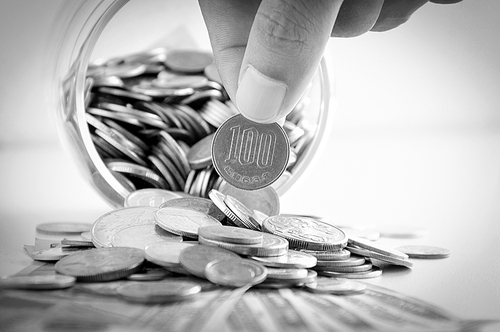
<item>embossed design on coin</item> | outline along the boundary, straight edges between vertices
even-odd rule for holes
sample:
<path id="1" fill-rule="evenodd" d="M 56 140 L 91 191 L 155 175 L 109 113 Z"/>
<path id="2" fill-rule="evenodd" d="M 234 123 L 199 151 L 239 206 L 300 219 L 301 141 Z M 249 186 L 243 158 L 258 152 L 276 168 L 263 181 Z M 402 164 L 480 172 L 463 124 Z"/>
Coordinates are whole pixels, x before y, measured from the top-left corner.
<path id="1" fill-rule="evenodd" d="M 348 239 L 343 231 L 336 227 L 327 223 L 311 218 L 299 216 L 285 215 L 280 215 L 267 218 L 263 223 L 262 230 L 285 238 L 290 242 L 290 247 L 315 250 L 337 250 L 345 247 Z"/>
<path id="2" fill-rule="evenodd" d="M 76 277 L 78 281 L 105 281 L 116 280 L 127 276 L 139 271 L 144 260 L 144 251 L 134 248 L 114 247 L 116 248 L 106 248 L 92 249 L 70 255 L 62 259 L 55 264 L 55 270 L 59 273 L 71 276 Z"/>
<path id="3" fill-rule="evenodd" d="M 92 240 L 96 247 L 110 247 L 112 236 L 117 232 L 125 228 L 136 225 L 151 224 L 155 224 L 155 214 L 158 209 L 153 207 L 131 207 L 115 210 L 107 213 L 98 218 L 94 223 L 91 230 Z"/>
<path id="4" fill-rule="evenodd" d="M 174 199 L 166 202 L 160 206 L 160 209 L 168 207 L 180 208 L 185 209 L 196 211 L 209 215 L 220 221 L 222 221 L 226 216 L 210 199 L 198 197 L 182 197 L 184 198 Z"/>
<path id="5" fill-rule="evenodd" d="M 247 190 L 255 190 L 268 186 L 278 179 L 285 169 L 287 165 L 290 153 L 290 147 L 288 138 L 282 127 L 275 123 L 269 124 L 256 123 L 245 118 L 241 115 L 235 115 L 224 122 L 215 133 L 212 145 L 212 155 L 214 167 L 219 175 L 230 184 L 236 187 Z"/>

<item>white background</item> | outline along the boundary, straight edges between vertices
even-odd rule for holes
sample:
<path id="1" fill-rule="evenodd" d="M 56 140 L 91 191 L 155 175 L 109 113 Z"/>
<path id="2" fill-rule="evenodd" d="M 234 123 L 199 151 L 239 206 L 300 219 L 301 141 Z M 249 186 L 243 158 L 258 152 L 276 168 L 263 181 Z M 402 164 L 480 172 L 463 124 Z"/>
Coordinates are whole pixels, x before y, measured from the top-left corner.
<path id="1" fill-rule="evenodd" d="M 427 228 L 428 234 L 420 242 L 451 248 L 452 256 L 447 260 L 418 263 L 411 272 L 398 272 L 381 278 L 380 283 L 431 301 L 463 317 L 478 318 L 500 318 L 500 240 L 500 38 L 500 0 L 467 0 L 459 4 L 446 6 L 429 4 L 420 9 L 409 22 L 397 29 L 386 33 L 371 33 L 352 39 L 332 39 L 326 57 L 331 69 L 337 103 L 330 133 L 310 169 L 282 199 L 282 212 L 320 215 L 337 224 L 364 225 L 415 225 Z M 2 271 L 11 273 L 30 262 L 20 256 L 22 245 L 33 241 L 35 224 L 49 220 L 91 221 L 110 209 L 81 178 L 75 167 L 60 147 L 51 112 L 47 107 L 43 87 L 51 82 L 43 76 L 50 29 L 62 0 L 33 1 L 2 0 L 0 10 L 0 222 Z M 175 22 L 166 20 L 171 1 L 136 1 L 129 4 L 111 25 L 119 29 L 107 31 L 108 44 L 99 46 L 98 52 L 127 50 L 139 45 L 153 45 L 168 27 L 183 24 L 198 27 L 202 24 L 178 15 Z"/>

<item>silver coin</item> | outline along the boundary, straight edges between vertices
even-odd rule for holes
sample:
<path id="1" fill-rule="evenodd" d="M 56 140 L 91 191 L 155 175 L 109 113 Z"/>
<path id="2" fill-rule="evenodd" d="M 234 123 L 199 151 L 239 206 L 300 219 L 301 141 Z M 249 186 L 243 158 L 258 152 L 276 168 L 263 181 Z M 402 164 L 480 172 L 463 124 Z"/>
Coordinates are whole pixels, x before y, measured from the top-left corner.
<path id="1" fill-rule="evenodd" d="M 403 246 L 396 248 L 396 249 L 406 254 L 411 258 L 432 259 L 438 259 L 445 258 L 449 257 L 451 252 L 448 249 L 439 247 L 422 245 L 407 245 Z"/>
<path id="2" fill-rule="evenodd" d="M 407 255 L 400 251 L 371 241 L 360 238 L 354 238 L 350 237 L 348 243 L 351 245 L 387 256 L 402 259 L 408 259 L 408 255 Z"/>
<path id="3" fill-rule="evenodd" d="M 319 293 L 323 293 L 341 295 L 358 294 L 364 292 L 367 286 L 365 284 L 358 282 L 341 279 L 322 277 L 318 277 L 316 281 L 305 285 L 306 289 L 312 292 Z"/>
<path id="4" fill-rule="evenodd" d="M 137 225 L 128 227 L 116 232 L 111 239 L 112 246 L 117 247 L 128 247 L 142 249 L 151 244 L 162 242 L 182 242 L 182 237 L 178 235 L 170 233 L 155 224 L 147 224 L 143 225 Z"/>
<path id="5" fill-rule="evenodd" d="M 211 216 L 220 221 L 221 221 L 226 217 L 224 213 L 210 200 L 205 198 L 197 197 L 182 197 L 177 199 L 173 199 L 160 205 L 160 209 L 168 207 L 181 208 L 200 212 Z"/>
<path id="6" fill-rule="evenodd" d="M 130 275 L 126 278 L 127 280 L 136 281 L 155 281 L 162 280 L 171 275 L 169 272 L 164 269 L 160 268 L 148 268 L 131 275 Z"/>
<path id="7" fill-rule="evenodd" d="M 158 243 L 152 244 L 144 248 L 145 258 L 149 261 L 166 269 L 173 272 L 177 272 L 182 269 L 179 261 L 180 253 L 185 249 L 189 247 L 197 245 L 197 244 L 185 242 L 181 243 L 172 243 L 167 242 L 163 243 Z"/>
<path id="8" fill-rule="evenodd" d="M 286 254 L 280 256 L 270 257 L 257 257 L 253 256 L 249 257 L 269 267 L 290 268 L 302 268 L 307 269 L 316 266 L 317 260 L 314 256 L 298 251 L 292 250 L 288 250 Z"/>
<path id="9" fill-rule="evenodd" d="M 191 210 L 171 207 L 167 207 L 158 210 L 155 215 L 156 223 L 161 227 L 171 233 L 196 239 L 198 236 L 198 228 L 202 226 L 217 225 L 221 225 L 221 223 L 216 219 L 210 216 L 200 212 Z"/>
<path id="10" fill-rule="evenodd" d="M 127 162 L 116 161 L 106 162 L 106 166 L 111 170 L 127 176 L 134 177 L 146 182 L 155 188 L 166 188 L 167 185 L 164 179 L 157 173 L 150 169 L 146 167 Z"/>
<path id="11" fill-rule="evenodd" d="M 338 260 L 328 261 L 318 260 L 316 266 L 319 268 L 323 267 L 338 266 L 356 266 L 361 265 L 365 263 L 365 258 L 360 256 L 355 255 L 351 255 L 351 257 L 345 260 Z"/>
<path id="12" fill-rule="evenodd" d="M 49 235 L 74 235 L 79 234 L 83 232 L 90 231 L 92 224 L 88 223 L 68 222 L 51 222 L 47 223 L 41 223 L 36 226 L 36 232 Z"/>
<path id="13" fill-rule="evenodd" d="M 324 261 L 329 261 L 344 260 L 349 259 L 349 258 L 351 254 L 348 250 L 343 249 L 332 251 L 318 251 L 314 250 L 300 249 L 300 251 L 307 253 L 314 256 L 319 260 Z"/>
<path id="14" fill-rule="evenodd" d="M 95 281 L 107 281 L 120 279 L 127 276 L 135 273 L 140 270 L 141 266 L 144 261 L 144 251 L 134 248 L 129 248 L 118 247 L 114 248 L 104 248 L 92 249 L 72 254 L 58 261 L 55 266 L 56 272 L 66 275 L 76 277 L 78 281 L 90 282 Z"/>
<path id="15" fill-rule="evenodd" d="M 289 158 L 289 145 L 288 138 L 282 127 L 275 123 L 268 124 L 256 123 L 249 120 L 239 114 L 227 119 L 217 130 L 212 141 L 212 151 L 213 165 L 217 172 L 225 181 L 238 188 L 248 190 L 257 190 L 268 186 L 278 179 L 285 169 Z"/>
<path id="16" fill-rule="evenodd" d="M 372 269 L 373 265 L 369 262 L 365 262 L 364 264 L 353 266 L 317 266 L 313 268 L 317 271 L 323 271 L 342 272 L 350 273 L 353 272 L 363 272 Z"/>
<path id="17" fill-rule="evenodd" d="M 257 231 L 261 231 L 261 226 L 257 220 L 258 216 L 251 210 L 246 206 L 238 200 L 232 196 L 226 195 L 224 202 L 226 205 L 233 213 L 238 219 L 231 220 L 239 226 L 242 227 Z"/>
<path id="18" fill-rule="evenodd" d="M 201 169 L 206 167 L 212 164 L 211 147 L 212 142 L 213 138 L 213 133 L 212 135 L 207 136 L 192 146 L 187 154 L 187 158 L 190 165 L 192 169 Z"/>
<path id="19" fill-rule="evenodd" d="M 316 219 L 301 216 L 281 215 L 276 216 L 271 216 L 265 220 L 262 226 L 262 230 L 285 238 L 289 241 L 291 248 L 318 250 L 338 250 L 344 248 L 347 243 L 347 237 L 340 229 L 334 226 Z"/>
<path id="20" fill-rule="evenodd" d="M 366 279 L 375 278 L 381 276 L 383 270 L 376 266 L 372 266 L 372 269 L 366 271 L 358 272 L 342 272 L 324 271 L 320 271 L 322 270 L 317 271 L 318 274 L 323 276 L 336 278 L 357 279 Z"/>
<path id="21" fill-rule="evenodd" d="M 308 276 L 308 270 L 303 268 L 276 268 L 268 267 L 268 279 L 279 280 L 294 280 L 294 281 L 298 279 L 302 280 Z"/>
<path id="22" fill-rule="evenodd" d="M 68 288 L 74 286 L 76 282 L 76 278 L 71 276 L 55 275 L 8 275 L 0 277 L 0 289 L 13 289 L 36 290 L 47 290 Z"/>
<path id="23" fill-rule="evenodd" d="M 193 275 L 201 278 L 205 278 L 205 270 L 207 265 L 211 262 L 216 260 L 221 261 L 228 261 L 237 262 L 243 259 L 240 256 L 228 250 L 222 248 L 210 246 L 199 245 L 186 248 L 180 254 L 179 260 L 182 267 Z"/>
<path id="24" fill-rule="evenodd" d="M 263 265 L 254 261 L 246 259 L 236 260 L 216 260 L 208 263 L 205 268 L 205 277 L 210 281 L 218 285 L 234 287 L 240 287 L 258 284 L 265 280 L 267 275 L 267 268 Z"/>
<path id="25" fill-rule="evenodd" d="M 180 198 L 182 197 L 178 194 L 168 190 L 151 188 L 145 188 L 147 189 L 142 189 L 131 192 L 125 199 L 124 203 L 125 207 L 141 206 L 160 207 L 164 203 L 173 199 Z"/>
<path id="26" fill-rule="evenodd" d="M 136 225 L 153 224 L 155 223 L 155 214 L 158 209 L 153 207 L 142 207 L 132 207 L 114 210 L 99 217 L 94 223 L 91 230 L 92 241 L 96 247 L 112 247 L 111 239 L 115 233 L 125 228 Z"/>
<path id="27" fill-rule="evenodd" d="M 261 244 L 263 241 L 263 236 L 261 232 L 254 231 L 242 228 L 229 226 L 216 225 L 212 226 L 208 226 L 200 227 L 198 231 L 199 236 L 203 237 L 205 239 L 230 243 L 237 244 Z"/>
<path id="28" fill-rule="evenodd" d="M 263 240 L 261 244 L 251 244 L 247 245 L 230 243 L 219 241 L 209 240 L 199 236 L 198 242 L 201 244 L 209 246 L 217 246 L 231 251 L 241 255 L 251 256 L 268 257 L 281 256 L 285 254 L 288 250 L 288 241 L 280 237 L 269 234 L 263 233 Z"/>
<path id="29" fill-rule="evenodd" d="M 395 265 L 404 266 L 410 268 L 414 265 L 413 264 L 410 260 L 406 259 L 397 258 L 397 257 L 388 256 L 372 251 L 362 248 L 355 246 L 349 245 L 348 244 L 347 249 L 348 250 L 355 254 L 366 257 L 376 259 Z"/>

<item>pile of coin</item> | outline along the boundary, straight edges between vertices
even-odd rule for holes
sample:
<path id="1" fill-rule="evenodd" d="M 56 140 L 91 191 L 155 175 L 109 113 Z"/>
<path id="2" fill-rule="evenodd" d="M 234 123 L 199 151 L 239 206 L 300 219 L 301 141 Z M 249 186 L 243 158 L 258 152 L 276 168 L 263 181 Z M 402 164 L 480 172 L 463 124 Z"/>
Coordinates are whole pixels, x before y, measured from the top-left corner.
<path id="1" fill-rule="evenodd" d="M 155 49 L 146 52 L 105 60 L 97 60 L 90 64 L 87 71 L 85 103 L 86 107 L 86 118 L 91 138 L 98 153 L 109 170 L 129 192 L 145 188 L 156 188 L 188 193 L 194 196 L 207 197 L 211 188 L 219 189 L 223 181 L 212 165 L 211 148 L 214 133 L 224 122 L 239 113 L 223 87 L 210 53 L 193 50 L 175 50 Z M 275 176 L 279 177 L 285 171 L 284 180 L 294 172 L 294 167 L 308 146 L 314 135 L 315 127 L 306 120 L 303 113 L 308 103 L 306 96 L 288 116 L 281 130 L 286 137 L 286 170 L 278 168 Z M 261 162 L 270 162 L 269 157 L 261 156 Z M 271 181 L 259 183 L 260 187 L 268 185 Z"/>

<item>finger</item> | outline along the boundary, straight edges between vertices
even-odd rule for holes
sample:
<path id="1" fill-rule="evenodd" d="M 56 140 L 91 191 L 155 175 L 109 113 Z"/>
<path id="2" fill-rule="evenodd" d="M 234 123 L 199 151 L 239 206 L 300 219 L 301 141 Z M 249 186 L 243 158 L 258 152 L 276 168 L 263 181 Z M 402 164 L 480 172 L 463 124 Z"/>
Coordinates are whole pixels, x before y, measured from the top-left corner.
<path id="1" fill-rule="evenodd" d="M 236 95 L 236 102 L 240 111 L 245 117 L 258 122 L 273 122 L 287 115 L 296 104 L 315 73 L 334 25 L 342 0 L 263 0 L 259 7 L 251 30 L 240 73 L 238 89 Z"/>
<path id="2" fill-rule="evenodd" d="M 377 21 L 371 31 L 376 31 L 380 32 L 390 30 L 395 28 L 406 22 L 411 16 L 415 11 L 429 1 L 427 0 L 385 0 L 378 18 Z"/>
<path id="3" fill-rule="evenodd" d="M 384 0 L 344 0 L 334 26 L 331 36 L 336 37 L 354 37 L 359 36 L 369 31 L 373 27 L 379 16 Z"/>
<path id="4" fill-rule="evenodd" d="M 260 4 L 260 0 L 199 0 L 199 4 L 207 27 L 214 55 L 214 60 L 223 84 L 231 99 L 235 100 L 236 92 L 241 64 L 252 25 L 257 11 Z"/>

